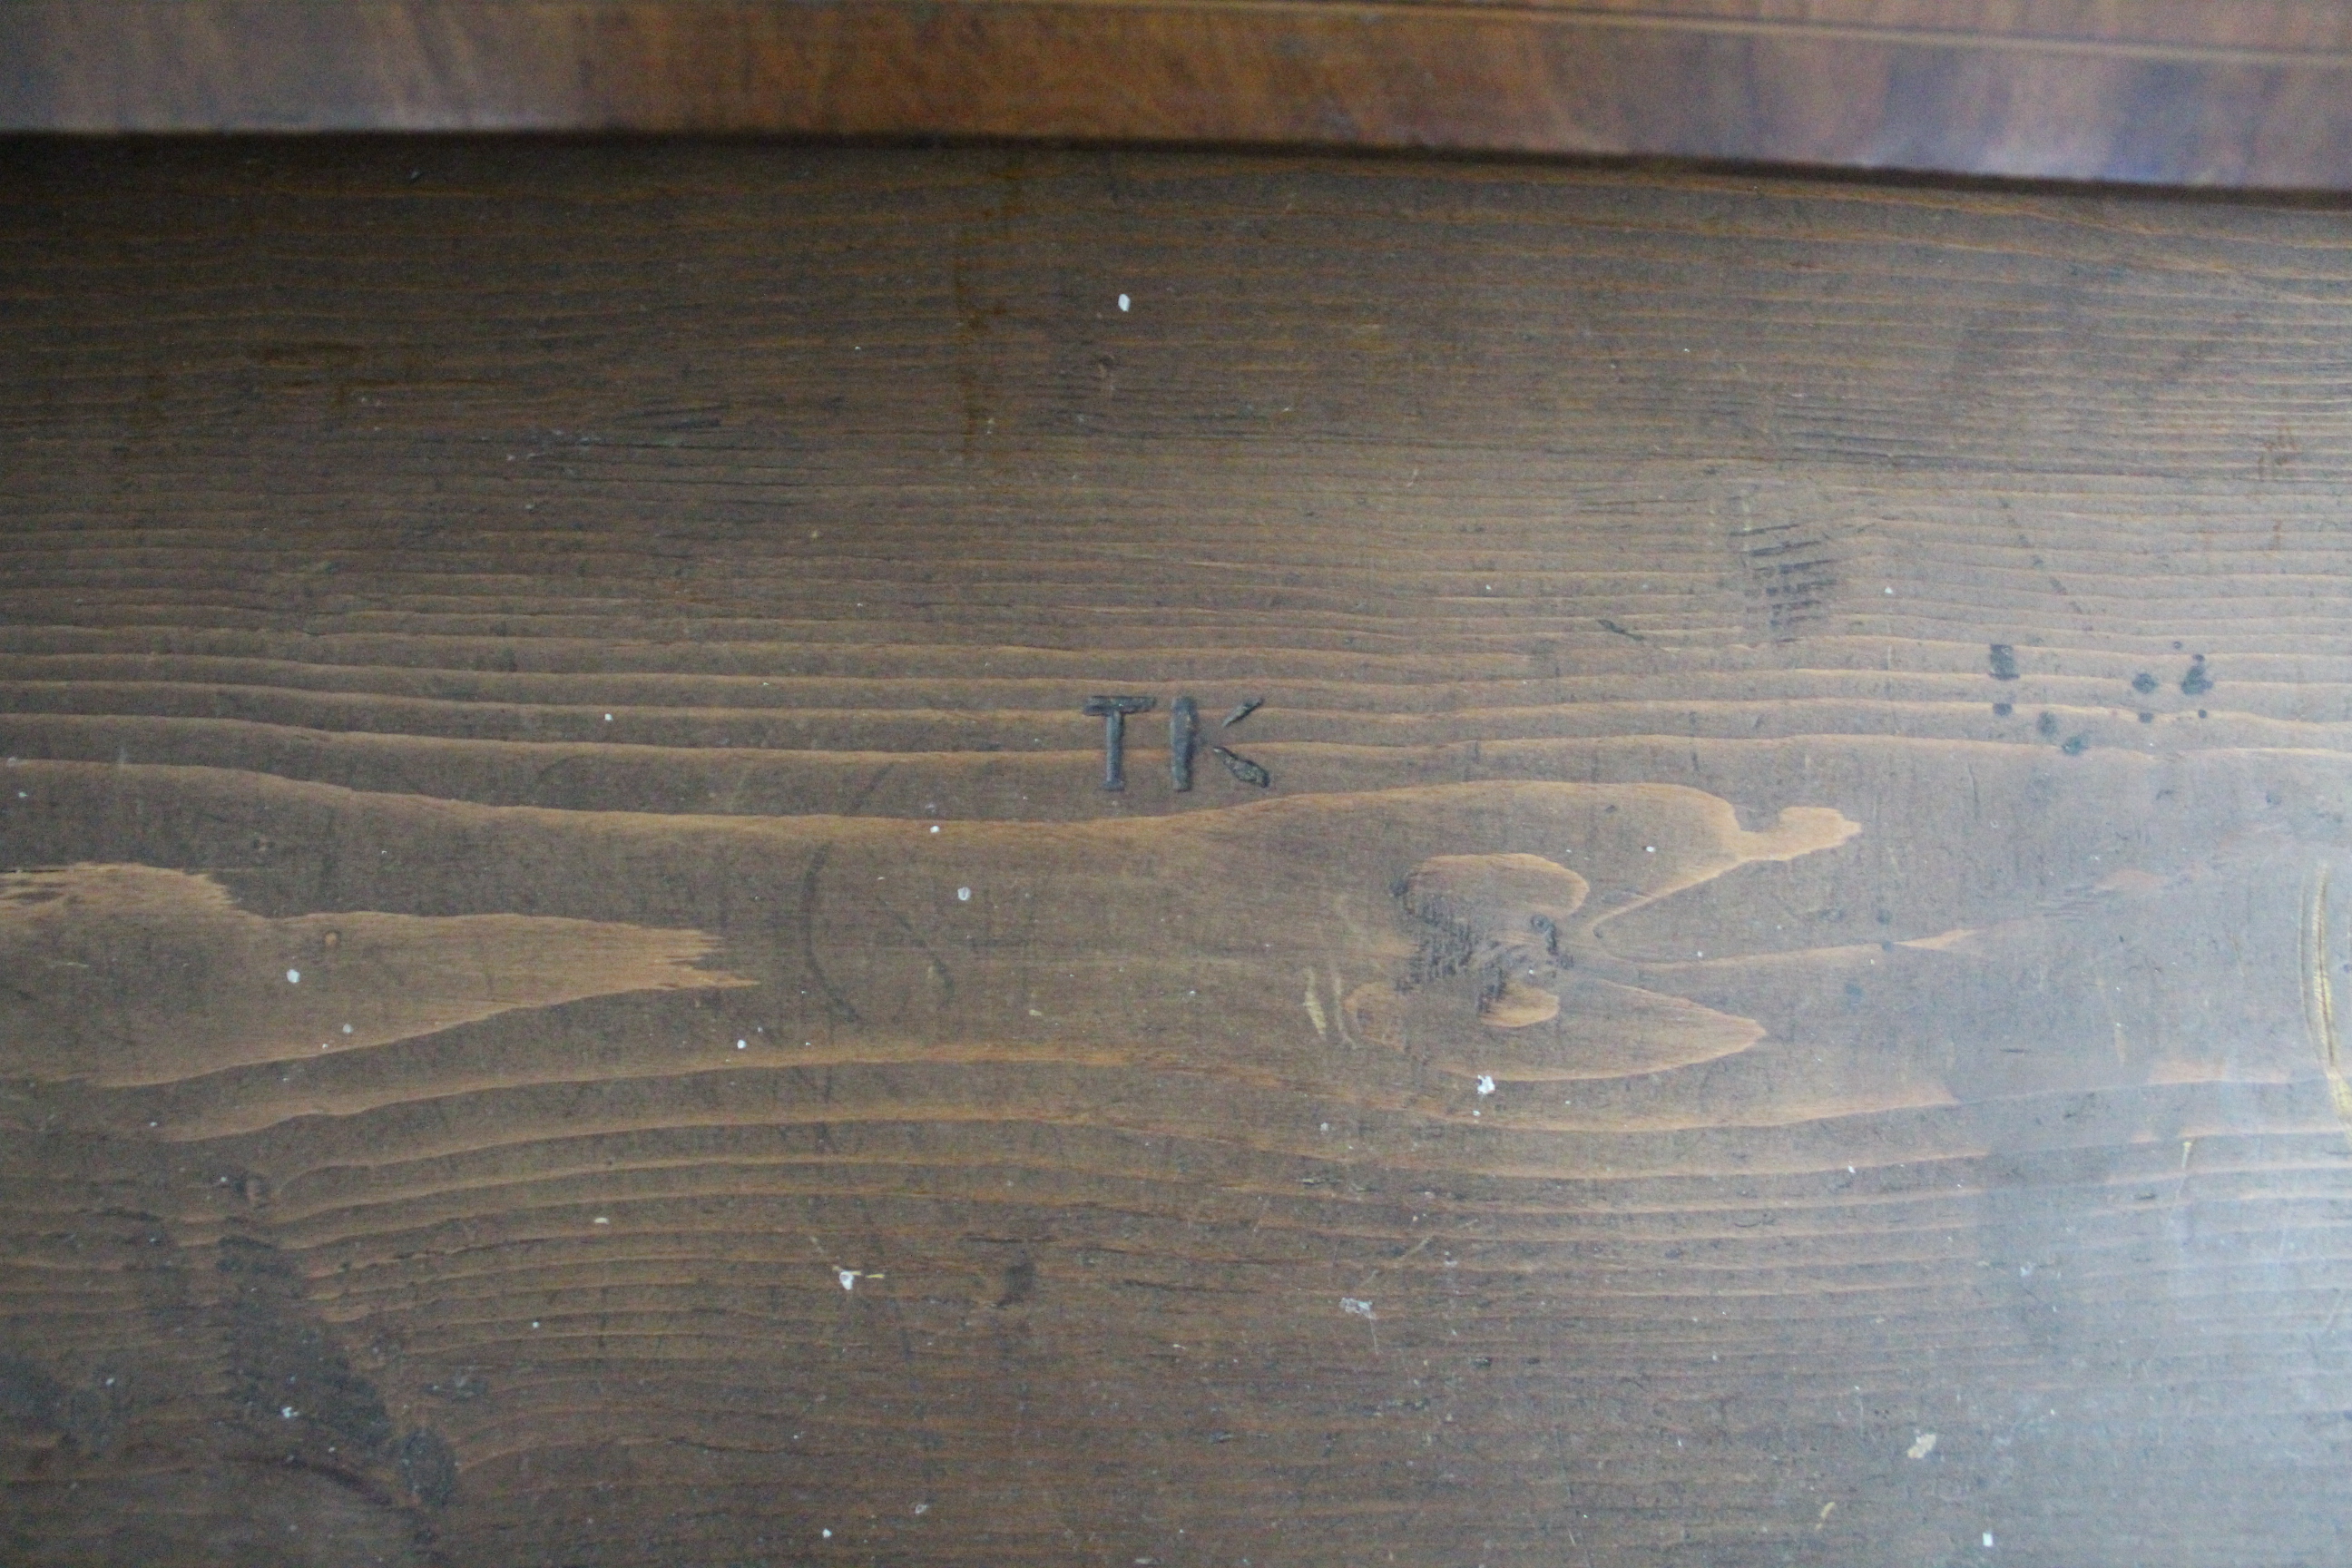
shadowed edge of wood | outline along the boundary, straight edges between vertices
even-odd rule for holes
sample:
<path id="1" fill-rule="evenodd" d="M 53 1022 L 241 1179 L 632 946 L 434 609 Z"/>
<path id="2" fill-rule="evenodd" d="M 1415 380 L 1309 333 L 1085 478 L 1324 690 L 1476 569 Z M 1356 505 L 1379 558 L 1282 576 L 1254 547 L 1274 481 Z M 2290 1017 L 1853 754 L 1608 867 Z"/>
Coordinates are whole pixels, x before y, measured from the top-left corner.
<path id="1" fill-rule="evenodd" d="M 2352 72 L 2334 34 L 2200 21 L 2196 7 L 2166 7 L 2163 26 L 2053 30 L 1994 6 L 1944 13 L 1942 25 L 1765 17 L 1731 10 L 1403 5 L 1076 4 L 1015 0 L 931 5 L 856 0 L 824 5 L 588 0 L 525 5 L 394 0 L 323 7 L 235 0 L 110 7 L 88 0 L 37 0 L 0 9 L 0 127 L 81 131 L 569 130 L 1068 138 L 1685 156 L 2064 178 L 2336 189 L 2352 181 L 2344 82 Z"/>

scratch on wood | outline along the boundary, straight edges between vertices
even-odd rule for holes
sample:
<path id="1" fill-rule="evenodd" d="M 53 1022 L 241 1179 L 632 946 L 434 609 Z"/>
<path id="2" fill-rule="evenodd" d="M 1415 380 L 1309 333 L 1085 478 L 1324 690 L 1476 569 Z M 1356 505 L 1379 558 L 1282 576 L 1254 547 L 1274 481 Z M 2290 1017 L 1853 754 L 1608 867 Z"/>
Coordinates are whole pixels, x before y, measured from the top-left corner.
<path id="1" fill-rule="evenodd" d="M 828 1009 L 839 1021 L 856 1025 L 863 1021 L 854 1005 L 833 984 L 816 956 L 814 939 L 819 880 L 833 847 L 824 844 L 813 850 L 802 879 L 800 889 L 799 931 L 804 965 L 822 994 Z"/>
<path id="2" fill-rule="evenodd" d="M 2307 885 L 2302 930 L 2301 962 L 2306 1024 L 2328 1085 L 2332 1106 L 2352 1142 L 2352 1084 L 2343 1071 L 2332 984 L 2326 970 L 2330 937 L 2327 926 L 2328 868 L 2318 868 Z"/>

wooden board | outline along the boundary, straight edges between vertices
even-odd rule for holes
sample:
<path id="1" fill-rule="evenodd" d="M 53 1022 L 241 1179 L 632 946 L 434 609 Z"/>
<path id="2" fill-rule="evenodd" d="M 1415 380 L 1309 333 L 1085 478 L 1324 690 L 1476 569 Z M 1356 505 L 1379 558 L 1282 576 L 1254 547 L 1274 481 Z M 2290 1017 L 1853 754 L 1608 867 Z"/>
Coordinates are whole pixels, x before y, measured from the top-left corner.
<path id="1" fill-rule="evenodd" d="M 238 142 L 0 148 L 0 1555 L 16 1563 L 2287 1564 L 2340 1561 L 2352 1428 L 2347 984 L 2352 253 L 2338 209 L 1503 166 L 1109 153 Z M 1168 719 L 1181 696 L 1262 787 L 1204 749 L 1179 793 Z M 1111 794 L 1090 697 L 1148 696 Z"/>
<path id="2" fill-rule="evenodd" d="M 608 130 L 781 132 L 835 136 L 1046 138 L 1662 155 L 2054 178 L 2281 188 L 2352 189 L 2352 20 L 2334 0 L 1541 0 L 1533 4 L 1208 0 L 17 0 L 0 10 L 0 129 L 95 131 Z"/>

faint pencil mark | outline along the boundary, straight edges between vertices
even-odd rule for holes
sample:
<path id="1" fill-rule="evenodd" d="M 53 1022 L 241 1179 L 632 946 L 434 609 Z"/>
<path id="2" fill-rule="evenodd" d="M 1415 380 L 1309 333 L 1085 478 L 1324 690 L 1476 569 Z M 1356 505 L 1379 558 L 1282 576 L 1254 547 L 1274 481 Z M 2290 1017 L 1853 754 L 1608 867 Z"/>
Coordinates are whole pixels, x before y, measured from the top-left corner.
<path id="1" fill-rule="evenodd" d="M 802 878 L 799 905 L 799 933 L 805 967 L 822 993 L 828 1008 L 837 1019 L 856 1026 L 863 1022 L 856 1007 L 831 982 L 816 956 L 814 936 L 816 928 L 818 883 L 833 847 L 826 844 L 814 850 Z"/>
<path id="2" fill-rule="evenodd" d="M 924 937 L 918 928 L 877 893 L 876 897 L 877 906 L 925 956 L 940 987 L 942 1003 L 952 1005 L 956 994 L 953 975 L 943 957 Z"/>
<path id="3" fill-rule="evenodd" d="M 1598 623 L 1605 631 L 1635 641 L 1645 640 L 1642 634 L 1632 631 L 1610 618 L 1601 617 Z"/>
<path id="4" fill-rule="evenodd" d="M 1262 788 L 1270 787 L 1271 776 L 1267 770 L 1256 763 L 1240 755 L 1223 746 L 1212 748 L 1231 775 L 1239 782 Z"/>
<path id="5" fill-rule="evenodd" d="M 895 768 L 895 763 L 882 763 L 859 790 L 842 813 L 843 816 L 857 816 L 880 785 Z"/>
<path id="6" fill-rule="evenodd" d="M 1192 697 L 1183 696 L 1175 700 L 1171 711 L 1171 769 L 1172 788 L 1180 793 L 1192 789 L 1192 763 L 1199 738 L 1198 704 Z"/>
<path id="7" fill-rule="evenodd" d="M 1236 705 L 1221 721 L 1221 728 L 1230 727 L 1244 720 L 1262 706 L 1265 700 L 1262 697 L 1248 699 Z"/>
<path id="8" fill-rule="evenodd" d="M 1097 695 L 1088 697 L 1082 707 L 1085 713 L 1105 719 L 1105 772 L 1102 788 L 1107 791 L 1123 791 L 1125 787 L 1123 751 L 1126 716 L 1147 711 L 1156 705 L 1156 700 L 1148 696 L 1124 695 Z"/>
<path id="9" fill-rule="evenodd" d="M 1330 972 L 1333 1004 L 1332 1018 L 1341 1041 L 1352 1048 L 1362 1048 L 1362 1043 L 1352 1036 L 1348 1022 L 1347 993 L 1340 973 L 1335 966 Z"/>

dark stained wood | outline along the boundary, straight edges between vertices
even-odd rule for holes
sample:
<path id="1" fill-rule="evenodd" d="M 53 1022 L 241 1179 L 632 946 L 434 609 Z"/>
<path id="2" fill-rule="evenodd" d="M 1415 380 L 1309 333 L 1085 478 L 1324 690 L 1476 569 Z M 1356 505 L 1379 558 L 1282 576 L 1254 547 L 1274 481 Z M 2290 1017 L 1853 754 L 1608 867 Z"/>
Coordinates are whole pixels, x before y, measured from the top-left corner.
<path id="1" fill-rule="evenodd" d="M 2287 1564 L 2340 1561 L 2352 1436 L 2352 1110 L 2336 999 L 2350 962 L 2352 254 L 2339 209 L 1402 161 L 398 142 L 17 142 L 0 159 L 0 1558 L 21 1563 Z M 1170 787 L 1167 713 L 1182 694 L 1265 789 L 1201 756 L 1190 793 Z M 1089 696 L 1150 695 L 1112 795 Z"/>
<path id="2" fill-rule="evenodd" d="M 2075 179 L 2270 187 L 2352 188 L 2352 19 L 2327 0 L 1607 0 L 1554 5 L 1106 3 L 1102 0 L 793 3 L 783 0 L 20 0 L 0 10 L 0 130 L 616 130 L 1209 142 L 1678 156 Z"/>

